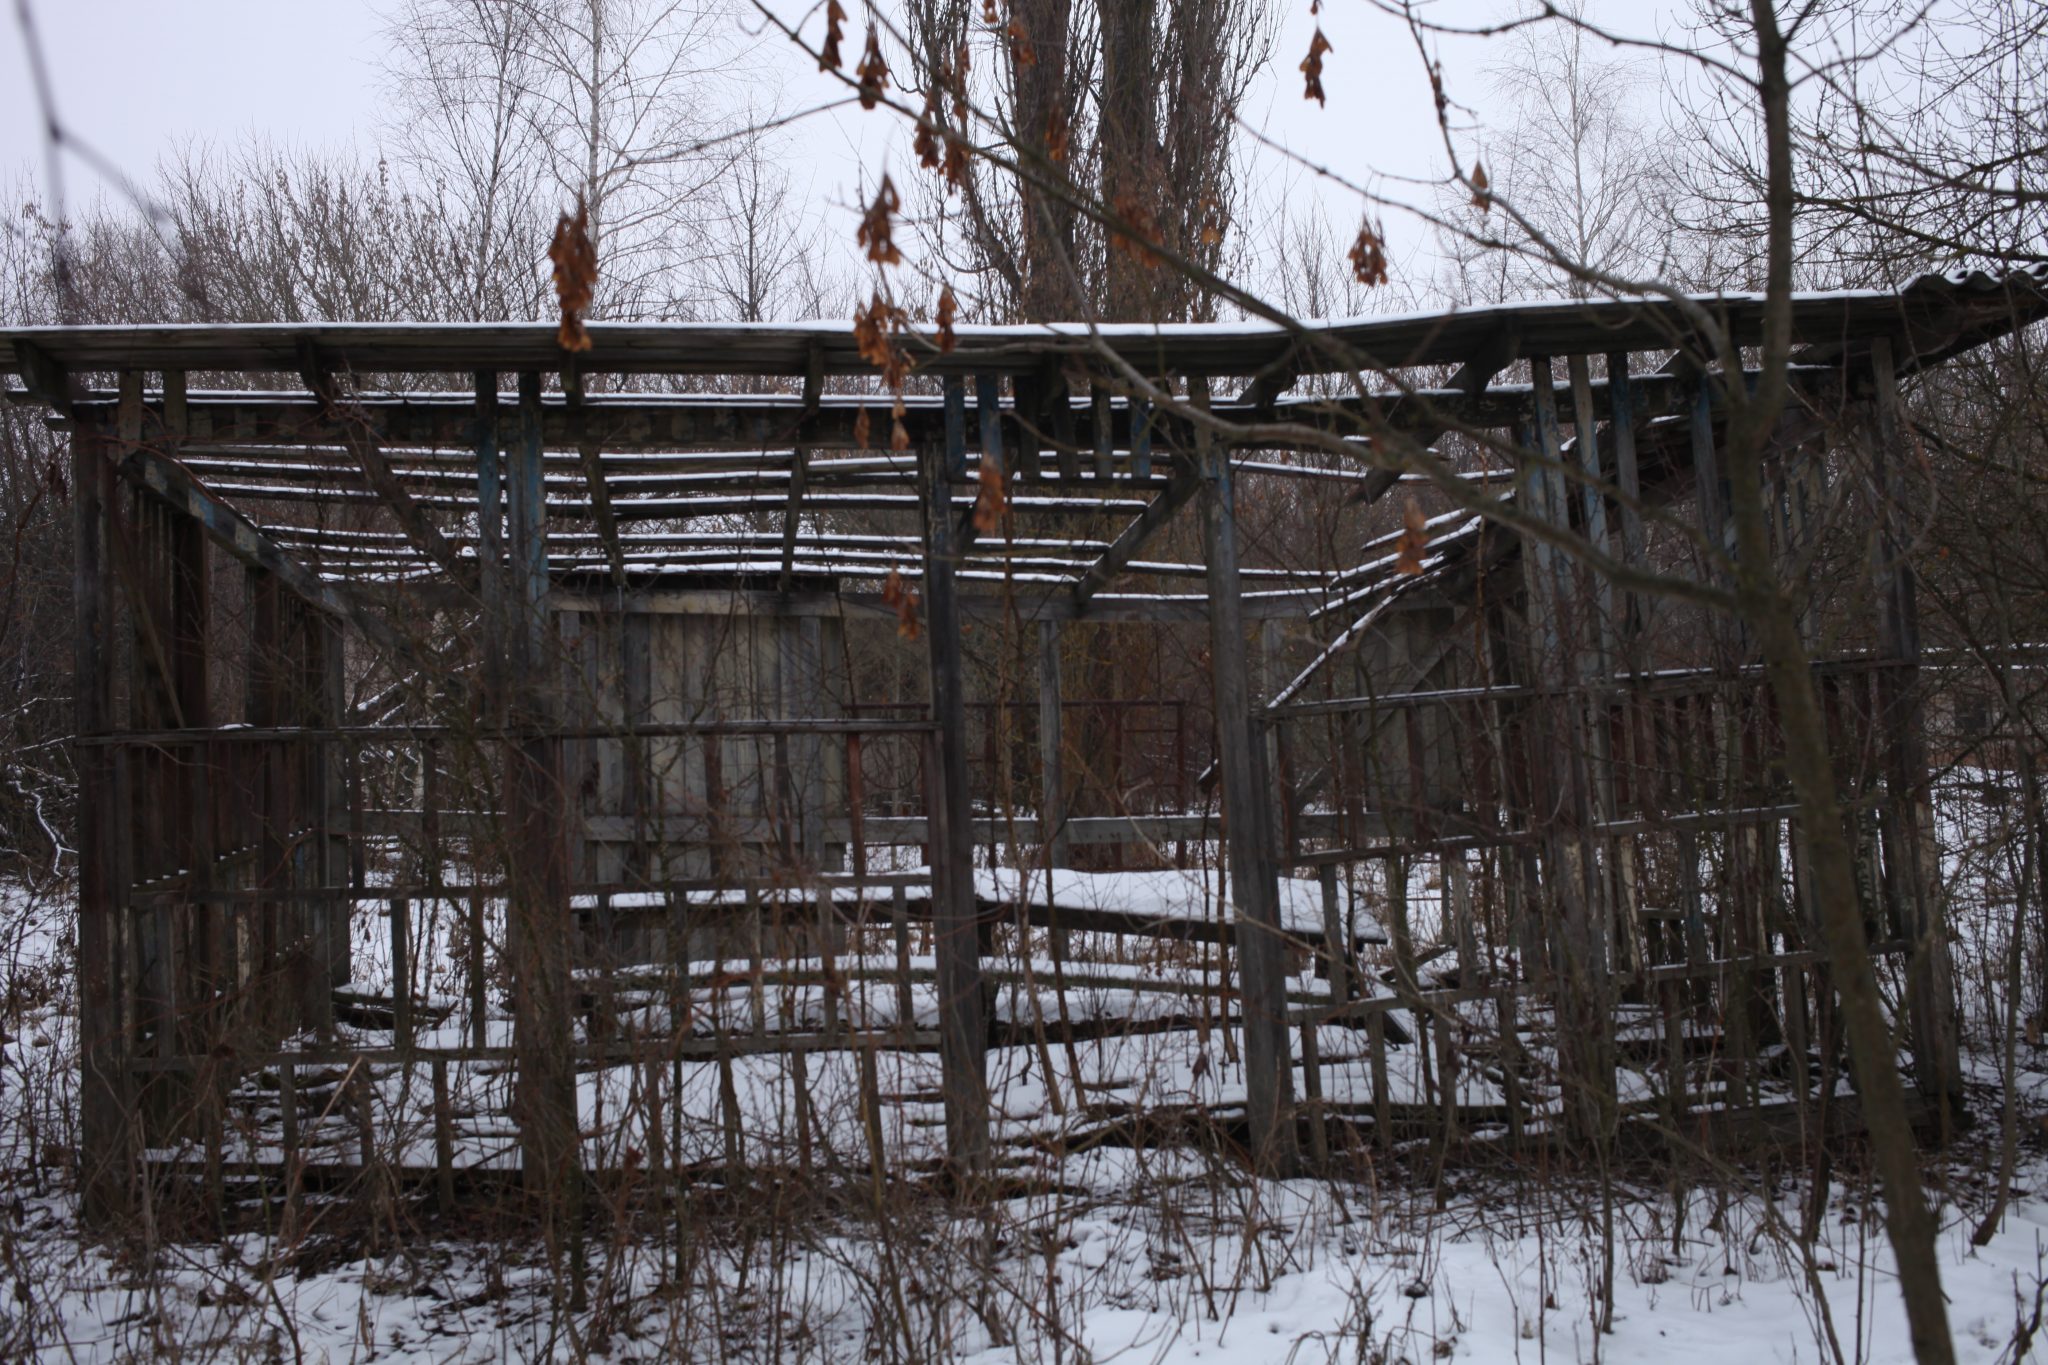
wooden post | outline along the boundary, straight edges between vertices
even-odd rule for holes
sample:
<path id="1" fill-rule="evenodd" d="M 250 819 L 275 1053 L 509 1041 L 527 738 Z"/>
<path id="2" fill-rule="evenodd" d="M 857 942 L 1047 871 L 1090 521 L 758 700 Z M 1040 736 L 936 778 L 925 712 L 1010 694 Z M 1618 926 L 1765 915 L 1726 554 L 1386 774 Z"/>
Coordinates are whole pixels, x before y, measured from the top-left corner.
<path id="1" fill-rule="evenodd" d="M 988 1165 L 989 1147 L 986 1059 L 987 1037 L 973 871 L 973 837 L 968 784 L 966 709 L 955 571 L 957 566 L 947 448 L 928 444 L 921 452 L 925 522 L 925 631 L 934 732 L 926 740 L 926 812 L 932 871 L 932 920 L 936 952 L 941 1067 L 950 1163 L 957 1179 L 974 1182 Z"/>
<path id="2" fill-rule="evenodd" d="M 110 748 L 82 744 L 73 751 L 78 790 L 77 822 L 78 880 L 77 978 L 80 1000 L 81 1068 L 79 1172 L 87 1220 L 103 1227 L 117 1224 L 130 1206 L 133 1175 L 129 1160 L 127 1055 L 122 1013 L 127 971 L 121 929 L 127 890 L 116 880 L 113 841 L 119 838 Z M 98 431 L 80 424 L 71 439 L 74 526 L 73 649 L 75 730 L 80 739 L 104 736 L 113 729 L 114 693 L 110 646 L 114 617 L 113 582 L 108 563 L 110 522 L 114 493 L 114 470 Z"/>
<path id="3" fill-rule="evenodd" d="M 1919 691 L 1920 636 L 1915 570 L 1906 555 L 1898 505 L 1906 495 L 1902 475 L 1906 460 L 1891 338 L 1878 336 L 1871 342 L 1876 436 L 1871 448 L 1877 536 L 1874 569 L 1880 606 L 1879 645 L 1883 661 L 1874 680 L 1884 735 L 1887 793 L 1885 831 L 1894 902 L 1901 907 L 1912 946 L 1907 962 L 1907 1001 L 1912 1029 L 1914 1076 L 1922 1092 L 1949 1114 L 1962 1113 L 1959 1047 L 1951 963 L 1947 946 L 1940 858 L 1929 791 L 1924 714 Z"/>
<path id="4" fill-rule="evenodd" d="M 1198 426 L 1196 438 L 1211 639 L 1211 680 L 1239 971 L 1248 1116 L 1255 1163 L 1265 1174 L 1286 1176 L 1296 1165 L 1289 1031 L 1286 1016 L 1285 974 L 1278 911 L 1277 871 L 1269 854 L 1272 821 L 1260 754 L 1254 742 L 1232 476 L 1228 450 Z M 1207 406 L 1207 377 L 1189 379 L 1190 400 L 1198 407 Z"/>
<path id="5" fill-rule="evenodd" d="M 501 462 L 499 448 L 498 376 L 494 372 L 480 371 L 475 374 L 474 442 L 478 471 L 478 550 L 485 647 L 482 662 L 486 714 L 491 721 L 502 724 L 507 703 L 507 654 L 503 647 L 506 624 L 504 581 L 504 524 Z"/>
<path id="6" fill-rule="evenodd" d="M 1062 685 L 1058 622 L 1048 620 L 1039 622 L 1039 738 L 1041 757 L 1042 794 L 1040 812 L 1040 839 L 1051 867 L 1063 868 L 1069 865 L 1069 843 L 1066 828 L 1063 751 Z"/>
<path id="7" fill-rule="evenodd" d="M 452 1213 L 455 1205 L 453 1170 L 453 1128 L 447 1057 L 436 1055 L 431 1062 L 431 1077 L 436 1175 L 436 1209 L 444 1215 Z"/>
<path id="8" fill-rule="evenodd" d="M 568 867 L 558 742 L 546 734 L 553 684 L 546 670 L 558 665 L 550 646 L 547 549 L 539 375 L 526 372 L 519 380 L 519 438 L 508 457 L 510 581 L 507 672 L 515 730 L 505 755 L 509 890 L 507 923 L 517 1076 L 515 1107 L 526 1187 L 540 1197 L 549 1216 L 564 1219 L 558 1235 L 574 1236 L 569 1215 L 580 1182 L 575 1074 L 571 1056 Z"/>

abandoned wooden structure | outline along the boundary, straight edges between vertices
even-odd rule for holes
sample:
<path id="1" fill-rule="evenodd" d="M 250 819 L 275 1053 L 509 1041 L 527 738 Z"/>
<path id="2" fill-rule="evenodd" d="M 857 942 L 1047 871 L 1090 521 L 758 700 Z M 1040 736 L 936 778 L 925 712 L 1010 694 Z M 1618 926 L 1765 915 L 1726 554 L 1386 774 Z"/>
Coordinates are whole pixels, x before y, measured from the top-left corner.
<path id="1" fill-rule="evenodd" d="M 1760 299 L 1549 302 L 1320 326 L 962 327 L 952 348 L 906 334 L 915 378 L 894 409 L 845 326 L 593 326 L 591 351 L 564 354 L 550 325 L 45 327 L 0 333 L 10 399 L 46 405 L 70 443 L 75 546 L 82 1161 L 96 1208 L 117 1209 L 153 1171 L 268 1179 L 353 1156 L 449 1181 L 464 1164 L 518 1170 L 541 1185 L 606 1162 L 605 1124 L 639 1124 L 638 1157 L 674 1173 L 695 1162 L 681 1128 L 702 1104 L 728 1159 L 743 1139 L 735 1059 L 778 1057 L 795 1071 L 804 1162 L 818 1136 L 805 1068 L 848 1055 L 879 1163 L 877 1055 L 936 1054 L 938 1091 L 901 1099 L 943 1115 L 945 1165 L 984 1171 L 1015 1133 L 990 1118 L 1006 1048 L 1039 1066 L 1051 1111 L 1112 1121 L 1073 1043 L 1146 1028 L 1225 1033 L 1237 1087 L 1220 1096 L 1259 1162 L 1282 1170 L 1351 1136 L 1611 1127 L 1616 1112 L 1807 1103 L 1836 1084 L 1827 975 L 1799 874 L 1800 834 L 1769 756 L 1773 721 L 1739 630 L 1582 571 L 1573 543 L 1649 574 L 1703 573 L 1679 526 L 1725 543 L 1718 426 L 1728 385 L 1699 317 L 1742 347 L 1760 334 Z M 1910 456 L 1895 383 L 2040 317 L 2044 280 L 2029 276 L 1798 297 L 1797 412 L 1773 457 L 1786 553 L 1845 496 L 1876 518 L 1878 609 L 1823 671 L 1870 856 L 1873 922 L 1903 971 L 1917 1081 L 1932 1096 L 1958 1085 L 1940 926 L 1938 833 L 1916 718 L 1914 593 L 1883 481 Z M 1074 801 L 1083 754 L 1062 737 L 1084 698 L 1061 676 L 1062 638 L 1104 623 L 1161 632 L 1204 628 L 1208 696 L 1146 698 L 1178 717 L 1143 808 Z M 1400 437 L 1438 448 L 1467 492 L 1427 523 L 1320 565 L 1250 551 L 1239 513 L 1268 486 L 1335 488 L 1354 511 L 1406 489 L 1383 456 Z M 1035 715 L 976 694 L 970 642 L 1022 628 L 1038 669 Z M 900 622 L 925 662 L 914 688 L 856 696 L 850 634 L 896 641 Z M 1180 1004 L 1144 1004 L 1162 977 L 1105 960 L 1121 935 L 1172 943 Z M 510 1074 L 495 1130 L 461 1081 Z M 1182 516 L 1199 519 L 1198 558 L 1153 559 Z M 619 1073 L 632 1101 L 606 1118 L 587 1078 Z M 1038 771 L 998 780 L 1015 732 L 1030 739 Z M 1089 846 L 1129 846 L 1132 866 L 1108 872 Z"/>

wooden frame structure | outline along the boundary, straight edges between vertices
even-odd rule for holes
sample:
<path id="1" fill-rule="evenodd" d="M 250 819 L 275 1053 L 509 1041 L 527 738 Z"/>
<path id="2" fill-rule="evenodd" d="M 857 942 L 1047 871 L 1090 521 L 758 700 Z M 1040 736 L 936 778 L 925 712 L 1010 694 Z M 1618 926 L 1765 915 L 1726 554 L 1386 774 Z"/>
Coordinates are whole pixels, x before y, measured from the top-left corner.
<path id="1" fill-rule="evenodd" d="M 1519 1137 L 1515 1060 L 1532 992 L 1555 1032 L 1567 1127 L 1612 1123 L 1616 1009 L 1633 999 L 1664 1018 L 1677 1105 L 1688 1019 L 1713 1016 L 1752 1099 L 1766 1030 L 1805 1068 L 1827 1020 L 1825 972 L 1797 903 L 1797 832 L 1754 756 L 1771 741 L 1738 635 L 1722 628 L 1693 670 L 1652 667 L 1642 644 L 1646 605 L 1583 574 L 1559 546 L 1575 538 L 1645 569 L 1661 554 L 1644 518 L 1674 517 L 1721 541 L 1716 421 L 1725 384 L 1701 320 L 1739 348 L 1760 334 L 1760 299 L 1552 302 L 1335 325 L 961 328 L 951 348 L 905 335 L 918 379 L 894 409 L 844 327 L 591 326 L 592 350 L 565 355 L 547 325 L 41 327 L 0 333 L 10 398 L 47 405 L 70 441 L 75 530 L 82 1159 L 96 1210 L 120 1208 L 150 1155 L 189 1137 L 220 1180 L 226 1096 L 252 1072 L 275 1070 L 285 1160 L 307 1115 L 295 1089 L 317 1067 L 430 1066 L 439 1169 L 448 1177 L 447 1067 L 510 1061 L 521 1171 L 543 1189 L 579 1186 L 577 1068 L 610 1054 L 586 1024 L 572 924 L 651 894 L 687 940 L 692 905 L 741 903 L 754 916 L 752 1045 L 793 1055 L 878 1039 L 833 1013 L 838 895 L 888 904 L 904 1001 L 912 980 L 906 920 L 930 921 L 934 1028 L 906 1005 L 885 1042 L 939 1053 L 948 1162 L 962 1176 L 989 1168 L 987 896 L 977 894 L 977 849 L 995 811 L 971 785 L 966 629 L 1008 617 L 1032 625 L 1040 667 L 1038 811 L 1007 823 L 1054 870 L 1091 838 L 1203 839 L 1224 846 L 1250 1153 L 1267 1170 L 1292 1169 L 1301 1137 L 1327 1156 L 1322 1030 L 1348 1022 L 1371 1036 L 1374 1129 L 1390 1134 L 1387 1029 L 1434 1033 L 1443 1132 L 1460 1123 L 1453 1080 L 1475 1003 L 1502 1022 L 1492 1066 Z M 713 748 L 739 735 L 772 749 L 778 782 L 826 745 L 851 753 L 843 816 L 805 804 L 801 893 L 818 901 L 824 1031 L 764 1037 L 759 907 L 793 892 L 762 869 L 696 880 L 642 867 L 623 881 L 579 876 L 567 752 L 578 743 Z M 561 686 L 562 615 L 734 614 L 796 622 L 901 615 L 903 570 L 916 585 L 927 694 L 911 718 L 751 712 L 596 723 Z M 1906 443 L 1894 382 L 2041 316 L 2043 279 L 1923 278 L 1899 292 L 1800 295 L 1795 380 L 1806 408 L 1776 461 L 1788 546 L 1815 512 L 1833 432 L 1862 430 L 1881 487 Z M 1066 817 L 1060 633 L 1095 623 L 1206 624 L 1217 810 Z M 1913 670 L 1919 646 L 1910 570 L 1885 522 L 1870 649 L 1831 668 L 1841 708 L 1885 735 L 1874 862 L 1907 972 L 1918 1080 L 1936 1096 L 1957 1085 Z M 1357 563 L 1308 572 L 1246 563 L 1239 489 L 1265 480 L 1338 479 L 1365 505 L 1396 487 L 1371 443 L 1512 431 L 1515 531 L 1470 508 L 1434 520 L 1421 573 L 1403 573 L 1391 543 L 1366 545 Z M 410 988 L 414 906 L 470 905 L 464 1000 L 431 1000 Z M 390 924 L 391 981 L 379 1042 L 344 1034 L 352 914 L 369 904 Z M 1337 886 L 1372 867 L 1392 936 L 1392 990 L 1367 988 Z M 918 817 L 864 810 L 861 746 L 910 745 L 923 778 Z M 1306 878 L 1325 904 L 1318 1000 L 1297 1003 L 1281 892 Z M 1433 979 L 1406 923 L 1412 872 L 1433 863 L 1457 977 Z M 974 507 L 991 468 L 1019 525 L 1119 524 L 1108 537 L 980 534 Z M 1640 888 L 1651 835 L 1674 848 L 1683 905 L 1646 910 Z M 409 814 L 366 806 L 369 757 L 413 774 Z M 1145 557 L 1190 503 L 1200 514 L 1198 563 Z M 240 651 L 230 659 L 218 615 L 224 564 L 244 566 Z M 366 873 L 366 850 L 396 828 L 424 857 L 382 880 Z M 1682 734 L 1717 736 L 1717 778 L 1664 762 Z M 869 872 L 873 844 L 921 845 L 928 873 Z M 1347 441 L 1356 461 L 1292 462 L 1305 430 Z M 347 676 L 375 658 L 390 686 L 376 704 L 349 704 Z M 821 531 L 818 514 L 908 518 L 895 532 Z M 492 859 L 474 853 L 479 800 L 508 835 Z M 1370 388 L 1310 397 L 1303 377 L 1363 374 Z M 1680 946 L 1660 964 L 1638 937 L 1659 914 Z M 729 1057 L 734 1043 L 682 1036 L 663 1055 Z M 1698 885 L 1701 841 L 1719 841 L 1720 895 Z M 1483 954 L 1475 896 L 1503 901 Z M 445 848 L 469 838 L 468 880 L 451 881 Z M 1065 934 L 1050 890 L 1029 921 Z M 825 846 L 851 849 L 852 870 L 826 867 Z M 1199 591 L 1128 590 L 1134 575 Z M 1513 738 L 1477 758 L 1469 735 Z M 664 989 L 690 988 L 687 951 Z"/>

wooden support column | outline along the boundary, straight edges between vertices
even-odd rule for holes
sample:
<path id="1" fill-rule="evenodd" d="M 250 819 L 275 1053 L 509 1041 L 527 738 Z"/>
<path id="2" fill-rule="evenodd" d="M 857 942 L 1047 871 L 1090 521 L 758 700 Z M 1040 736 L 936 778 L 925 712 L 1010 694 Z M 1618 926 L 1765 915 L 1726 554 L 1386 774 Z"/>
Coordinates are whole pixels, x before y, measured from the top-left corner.
<path id="1" fill-rule="evenodd" d="M 1576 1135 L 1589 1138 L 1606 1132 L 1611 1108 L 1612 1070 L 1606 1041 L 1613 1027 L 1607 996 L 1605 909 L 1600 851 L 1590 834 L 1598 809 L 1594 773 L 1604 754 L 1604 738 L 1588 723 L 1587 706 L 1595 699 L 1589 670 L 1599 666 L 1596 600 L 1588 572 L 1557 549 L 1549 549 L 1543 594 L 1530 591 L 1531 615 L 1540 614 L 1543 655 L 1534 673 L 1548 694 L 1537 700 L 1531 774 L 1540 773 L 1536 808 L 1547 825 L 1543 837 L 1545 897 L 1554 917 L 1550 927 L 1560 970 L 1558 1011 L 1560 1052 L 1568 1087 L 1566 1114 Z M 1543 489 L 1540 515 L 1559 532 L 1572 531 L 1557 401 L 1548 357 L 1531 360 L 1538 468 L 1531 471 L 1522 487 Z M 1604 514 L 1596 525 L 1589 514 L 1580 532 L 1605 536 Z M 1578 433 L 1583 448 L 1590 434 L 1588 420 Z"/>
<path id="2" fill-rule="evenodd" d="M 520 375 L 517 439 L 507 453 L 509 545 L 508 601 L 509 628 L 499 645 L 507 649 L 513 737 L 505 745 L 506 862 L 510 885 L 507 927 L 517 1075 L 514 1105 L 526 1187 L 542 1200 L 544 1217 L 567 1219 L 578 1192 L 578 1127 L 570 1016 L 570 929 L 565 805 L 558 740 L 548 733 L 559 653 L 551 647 L 539 375 Z M 554 1237 L 575 1237 L 575 1228 L 558 1224 Z"/>
<path id="3" fill-rule="evenodd" d="M 1041 758 L 1040 836 L 1050 867 L 1064 868 L 1069 865 L 1069 840 L 1066 825 L 1064 766 L 1063 696 L 1060 653 L 1060 626 L 1056 621 L 1039 622 L 1039 739 Z"/>
<path id="4" fill-rule="evenodd" d="M 76 745 L 78 890 L 77 977 L 79 994 L 81 1071 L 79 1172 L 86 1218 L 95 1225 L 116 1226 L 130 1206 L 134 1174 L 130 1149 L 126 1029 L 122 1015 L 127 972 L 122 929 L 126 895 L 116 875 L 115 841 L 123 836 L 116 813 L 112 747 Z M 114 618 L 113 578 L 108 558 L 115 474 L 102 433 L 81 424 L 72 434 L 74 659 L 74 720 L 77 737 L 90 739 L 112 732 L 114 696 L 111 644 Z"/>
<path id="5" fill-rule="evenodd" d="M 477 551 L 485 646 L 481 663 L 486 717 L 493 724 L 503 724 L 507 697 L 506 598 L 504 578 L 504 551 L 503 480 L 499 444 L 498 376 L 495 372 L 479 371 L 475 374 L 475 410 L 472 439 L 478 465 Z"/>
<path id="6" fill-rule="evenodd" d="M 1878 336 L 1872 343 L 1875 437 L 1871 450 L 1876 539 L 1874 569 L 1880 611 L 1879 652 L 1892 666 L 1880 668 L 1875 677 L 1879 724 L 1884 726 L 1887 802 L 1883 816 L 1887 874 L 1912 947 L 1907 966 L 1907 1000 L 1913 1039 L 1914 1076 L 1923 1093 L 1953 1114 L 1961 1111 L 1961 1079 L 1952 970 L 1947 943 L 1942 878 L 1928 778 L 1924 709 L 1919 688 L 1920 635 L 1915 571 L 1906 556 L 1899 504 L 1908 496 L 1902 475 L 1907 463 L 1891 338 Z"/>
<path id="7" fill-rule="evenodd" d="M 1279 923 L 1277 871 L 1270 853 L 1272 818 L 1260 754 L 1255 748 L 1233 485 L 1228 450 L 1199 425 L 1196 434 L 1211 637 L 1211 676 L 1245 1040 L 1244 1066 L 1250 1134 L 1255 1164 L 1264 1174 L 1291 1175 L 1298 1161 L 1293 1120 L 1292 1056 L 1286 1013 L 1284 950 Z M 1208 405 L 1207 377 L 1189 379 L 1190 400 L 1199 408 Z"/>
<path id="8" fill-rule="evenodd" d="M 958 556 L 950 500 L 949 454 L 944 447 L 928 444 L 919 451 L 925 522 L 925 624 L 932 718 L 938 730 L 928 738 L 925 767 L 927 815 L 933 888 L 933 928 L 937 965 L 940 1053 L 949 1160 L 955 1177 L 964 1186 L 976 1182 L 989 1163 L 988 1098 L 986 1071 L 987 1036 L 973 872 L 973 838 L 968 783 L 966 707 L 955 572 Z"/>

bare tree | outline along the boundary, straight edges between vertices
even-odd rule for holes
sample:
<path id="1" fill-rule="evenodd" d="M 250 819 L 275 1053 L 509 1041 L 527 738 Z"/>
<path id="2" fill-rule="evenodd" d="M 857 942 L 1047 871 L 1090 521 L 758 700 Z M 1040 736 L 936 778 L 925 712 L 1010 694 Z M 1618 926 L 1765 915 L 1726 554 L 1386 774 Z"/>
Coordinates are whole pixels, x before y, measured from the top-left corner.
<path id="1" fill-rule="evenodd" d="M 415 169 L 453 188 L 463 218 L 473 226 L 487 222 L 506 262 L 528 251 L 527 271 L 538 277 L 544 240 L 535 226 L 580 201 L 588 209 L 590 234 L 605 264 L 594 312 L 600 317 L 679 316 L 690 312 L 689 281 L 703 258 L 701 228 L 716 217 L 714 184 L 735 161 L 734 83 L 745 71 L 745 44 L 724 5 L 687 0 L 412 0 L 389 28 L 397 50 L 388 74 L 407 124 L 400 132 Z"/>

